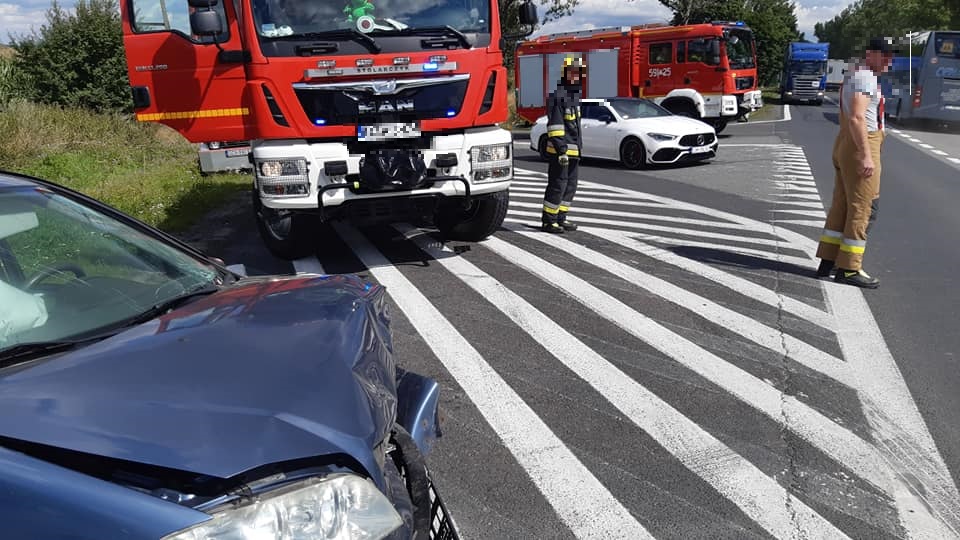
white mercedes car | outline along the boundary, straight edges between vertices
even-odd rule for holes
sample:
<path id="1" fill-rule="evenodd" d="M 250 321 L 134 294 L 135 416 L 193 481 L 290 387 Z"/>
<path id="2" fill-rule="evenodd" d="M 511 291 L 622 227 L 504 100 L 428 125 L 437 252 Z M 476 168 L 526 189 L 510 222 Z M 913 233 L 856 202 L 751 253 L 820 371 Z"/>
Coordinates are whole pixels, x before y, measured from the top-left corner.
<path id="1" fill-rule="evenodd" d="M 646 98 L 583 99 L 581 103 L 581 124 L 583 135 L 582 157 L 616 160 L 631 169 L 639 169 L 649 165 L 709 160 L 717 156 L 718 140 L 714 127 L 698 120 L 676 115 Z M 530 148 L 538 152 L 544 160 L 548 159 L 546 151 L 546 116 L 537 119 L 530 132 Z"/>

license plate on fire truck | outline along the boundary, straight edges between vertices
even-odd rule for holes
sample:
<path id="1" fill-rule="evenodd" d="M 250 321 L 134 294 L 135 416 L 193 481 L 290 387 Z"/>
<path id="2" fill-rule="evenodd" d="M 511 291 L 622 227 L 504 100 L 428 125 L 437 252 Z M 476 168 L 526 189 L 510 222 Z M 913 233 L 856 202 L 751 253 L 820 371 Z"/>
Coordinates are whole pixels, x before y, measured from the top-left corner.
<path id="1" fill-rule="evenodd" d="M 358 140 L 365 141 L 401 138 L 415 138 L 421 135 L 419 125 L 415 123 L 381 123 L 370 125 L 361 125 L 358 129 Z"/>

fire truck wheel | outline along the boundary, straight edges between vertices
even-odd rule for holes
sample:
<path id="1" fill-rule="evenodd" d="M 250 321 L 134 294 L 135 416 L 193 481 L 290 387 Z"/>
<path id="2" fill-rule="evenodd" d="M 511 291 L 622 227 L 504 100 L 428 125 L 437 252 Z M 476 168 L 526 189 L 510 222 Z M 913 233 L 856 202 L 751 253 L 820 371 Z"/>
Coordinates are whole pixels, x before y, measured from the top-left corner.
<path id="1" fill-rule="evenodd" d="M 538 144 L 538 149 L 540 157 L 544 161 L 549 161 L 549 156 L 546 150 L 547 141 L 547 137 L 545 135 L 540 137 Z"/>
<path id="2" fill-rule="evenodd" d="M 637 137 L 628 137 L 621 143 L 620 152 L 621 161 L 626 168 L 635 170 L 644 168 L 646 165 L 646 151 L 642 142 Z"/>
<path id="3" fill-rule="evenodd" d="M 716 121 L 712 124 L 716 133 L 718 134 L 722 132 L 727 126 L 728 122 L 727 120 L 719 120 L 717 121 Z"/>
<path id="4" fill-rule="evenodd" d="M 489 237 L 500 227 L 506 216 L 509 205 L 509 190 L 504 190 L 485 196 L 480 196 L 474 199 L 469 209 L 464 209 L 458 200 L 449 202 L 440 206 L 435 216 L 434 223 L 445 239 L 477 242 Z"/>
<path id="5" fill-rule="evenodd" d="M 314 235 L 318 232 L 317 219 L 313 216 L 307 214 L 274 210 L 263 205 L 255 188 L 253 192 L 253 206 L 259 233 L 267 248 L 273 255 L 286 260 L 293 260 L 307 256 L 314 252 L 316 243 Z"/>

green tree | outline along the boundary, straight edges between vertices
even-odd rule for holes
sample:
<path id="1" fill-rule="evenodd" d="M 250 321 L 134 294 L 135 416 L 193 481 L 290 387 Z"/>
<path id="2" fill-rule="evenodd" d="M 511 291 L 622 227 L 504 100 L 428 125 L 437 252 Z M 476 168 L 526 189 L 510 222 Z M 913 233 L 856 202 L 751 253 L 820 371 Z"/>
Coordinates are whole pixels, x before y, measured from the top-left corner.
<path id="1" fill-rule="evenodd" d="M 956 0 L 859 0 L 830 20 L 815 25 L 815 33 L 819 41 L 831 43 L 831 57 L 848 58 L 859 54 L 863 49 L 867 36 L 886 36 L 899 39 L 912 31 L 937 30 L 956 28 L 953 24 L 959 23 L 957 10 L 960 5 Z"/>
<path id="2" fill-rule="evenodd" d="M 34 101 L 72 107 L 81 107 L 97 111 L 131 111 L 132 107 L 123 49 L 122 31 L 117 0 L 78 0 L 73 13 L 68 13 L 54 0 L 46 15 L 46 24 L 29 36 L 22 39 L 12 38 L 11 44 L 18 53 L 14 61 L 15 68 L 23 78 L 25 97 Z"/>

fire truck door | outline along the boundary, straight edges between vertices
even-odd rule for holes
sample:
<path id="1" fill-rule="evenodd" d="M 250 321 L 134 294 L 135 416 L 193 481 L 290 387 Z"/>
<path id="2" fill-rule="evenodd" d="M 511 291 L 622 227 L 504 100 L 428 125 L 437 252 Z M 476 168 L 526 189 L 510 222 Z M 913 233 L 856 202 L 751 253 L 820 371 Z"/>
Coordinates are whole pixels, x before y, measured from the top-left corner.
<path id="1" fill-rule="evenodd" d="M 640 73 L 643 84 L 643 97 L 662 97 L 674 88 L 673 81 L 675 65 L 673 59 L 673 42 L 668 40 L 663 42 L 654 42 L 647 44 L 648 50 L 648 60 L 646 73 Z"/>
<path id="2" fill-rule="evenodd" d="M 131 0 L 120 3 L 124 6 L 123 18 L 124 44 L 129 78 L 133 93 L 136 118 L 140 121 L 158 122 L 173 128 L 191 142 L 224 141 L 241 141 L 255 138 L 248 125 L 250 118 L 249 105 L 244 97 L 245 87 L 244 53 L 237 21 L 235 0 L 213 0 L 217 3 L 211 9 L 219 15 L 222 32 L 214 36 L 198 36 L 191 32 L 191 13 L 208 9 L 191 7 L 187 0 Z"/>

